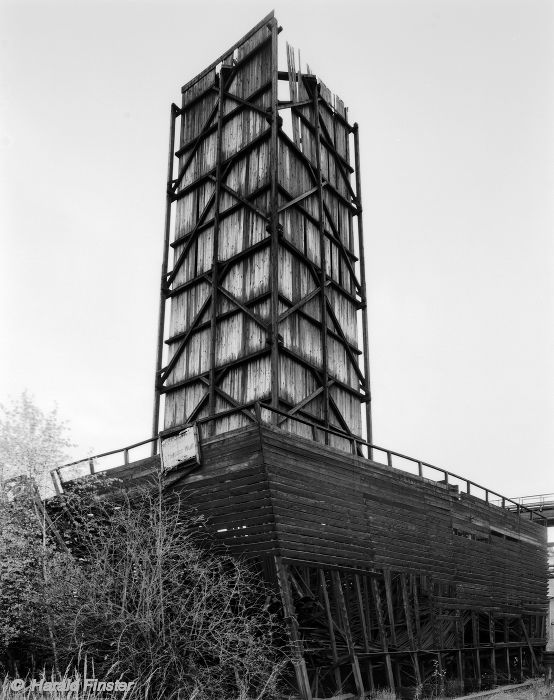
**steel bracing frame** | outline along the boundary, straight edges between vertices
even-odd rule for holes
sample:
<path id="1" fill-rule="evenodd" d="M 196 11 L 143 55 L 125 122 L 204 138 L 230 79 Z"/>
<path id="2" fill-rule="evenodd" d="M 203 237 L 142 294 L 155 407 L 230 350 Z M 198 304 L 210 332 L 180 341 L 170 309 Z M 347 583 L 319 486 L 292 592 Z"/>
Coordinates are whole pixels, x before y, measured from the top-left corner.
<path id="1" fill-rule="evenodd" d="M 180 106 L 171 105 L 166 207 L 156 363 L 155 390 L 152 432 L 155 437 L 160 432 L 160 397 L 202 383 L 205 391 L 183 419 L 183 425 L 217 413 L 216 400 L 223 401 L 225 408 L 242 408 L 244 417 L 255 418 L 247 403 L 221 387 L 231 371 L 268 356 L 271 369 L 270 393 L 255 397 L 264 404 L 306 418 L 323 428 L 334 427 L 346 435 L 362 437 L 342 413 L 330 390 L 334 388 L 364 405 L 366 439 L 371 442 L 371 423 L 368 338 L 358 127 L 348 122 L 346 110 L 337 110 L 322 94 L 322 84 L 312 75 L 296 71 L 289 61 L 289 71 L 278 71 L 278 24 L 271 13 L 217 61 L 221 65 L 213 83 Z M 241 315 L 254 323 L 266 335 L 265 347 L 242 354 L 219 367 L 216 359 L 217 327 L 220 322 Z M 231 293 L 222 282 L 233 266 L 265 250 L 270 255 L 270 289 L 244 300 Z M 223 220 L 245 210 L 264 221 L 269 235 L 224 260 L 220 259 L 218 239 Z M 242 160 L 265 144 L 269 144 L 269 180 L 253 191 L 242 192 L 228 183 L 228 175 Z M 321 359 L 316 363 L 283 342 L 280 327 L 290 317 L 300 318 L 320 330 Z M 167 338 L 166 307 L 177 296 L 207 283 L 209 292 L 185 329 Z M 279 288 L 279 258 L 283 249 L 308 269 L 312 289 L 302 299 L 290 300 Z M 228 89 L 242 67 L 269 44 L 271 60 L 270 79 L 242 98 Z M 318 265 L 307 257 L 283 230 L 283 216 L 289 209 L 317 228 L 321 255 Z M 228 157 L 221 151 L 224 126 L 241 114 L 245 120 L 251 115 L 262 115 L 268 126 Z M 280 395 L 280 357 L 285 357 L 308 371 L 316 386 L 292 405 Z M 212 184 L 213 188 L 190 231 L 172 237 L 177 203 L 196 189 Z M 183 355 L 187 354 L 196 334 L 210 329 L 209 368 L 174 380 L 174 372 Z M 279 177 L 279 153 L 288 148 L 310 176 L 309 187 L 300 193 L 290 191 Z M 213 250 L 211 268 L 183 278 L 180 274 L 201 234 L 213 229 Z M 362 351 L 344 330 L 343 321 L 330 299 L 331 292 L 354 306 L 361 321 Z M 189 111 L 210 93 L 216 98 L 197 136 L 185 141 L 182 123 Z M 344 382 L 330 371 L 329 341 L 341 347 L 357 381 Z M 345 233 L 325 197 L 325 191 L 347 211 L 353 235 L 357 234 L 357 256 L 344 242 Z M 216 137 L 216 163 L 200 175 L 189 177 L 208 138 Z M 349 277 L 342 284 L 330 273 L 325 251 L 332 248 Z M 330 120 L 347 131 L 346 153 L 340 153 L 328 126 Z M 303 127 L 315 142 L 315 154 L 306 155 L 298 135 Z M 262 31 L 267 35 L 237 61 L 237 49 Z M 336 176 L 335 184 L 324 173 L 321 153 L 325 153 Z M 291 86 L 291 100 L 279 100 L 279 83 L 285 81 Z M 293 125 L 293 135 L 287 135 L 282 115 L 288 111 Z M 214 69 L 215 63 L 183 88 L 183 93 Z M 308 304 L 318 299 L 319 316 L 305 312 Z M 222 195 L 233 197 L 233 204 L 221 208 Z M 320 414 L 310 410 L 316 400 L 324 404 Z M 166 342 L 173 349 L 168 360 L 163 359 Z M 269 302 L 269 314 L 258 312 L 262 303 Z M 354 149 L 355 167 L 350 166 L 348 152 Z M 181 132 L 179 149 L 175 150 L 176 133 Z"/>

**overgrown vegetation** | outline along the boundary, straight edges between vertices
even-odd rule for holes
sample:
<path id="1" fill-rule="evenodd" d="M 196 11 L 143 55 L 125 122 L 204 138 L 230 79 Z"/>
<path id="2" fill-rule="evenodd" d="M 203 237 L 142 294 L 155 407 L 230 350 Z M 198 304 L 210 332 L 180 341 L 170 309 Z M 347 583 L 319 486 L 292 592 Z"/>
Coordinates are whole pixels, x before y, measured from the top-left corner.
<path id="1" fill-rule="evenodd" d="M 73 445 L 68 437 L 68 426 L 59 418 L 56 407 L 47 413 L 38 408 L 30 394 L 24 392 L 19 398 L 12 400 L 7 404 L 0 404 L 0 485 L 13 477 L 22 475 L 33 478 L 41 493 L 48 495 L 54 492 L 48 471 L 66 461 L 66 450 Z"/>
<path id="2" fill-rule="evenodd" d="M 55 679 L 92 677 L 103 680 L 136 681 L 126 698 L 217 700 L 261 700 L 275 697 L 287 656 L 280 621 L 271 607 L 272 595 L 247 565 L 207 545 L 205 521 L 175 500 L 170 503 L 162 495 L 162 484 L 153 484 L 129 494 L 119 484 L 99 476 L 50 502 L 47 514 L 37 495 L 31 469 L 25 475 L 1 480 L 0 487 L 0 674 L 36 678 L 43 672 Z M 5 682 L 4 697 L 10 697 L 8 686 Z M 52 517 L 57 527 L 52 528 L 48 518 Z"/>

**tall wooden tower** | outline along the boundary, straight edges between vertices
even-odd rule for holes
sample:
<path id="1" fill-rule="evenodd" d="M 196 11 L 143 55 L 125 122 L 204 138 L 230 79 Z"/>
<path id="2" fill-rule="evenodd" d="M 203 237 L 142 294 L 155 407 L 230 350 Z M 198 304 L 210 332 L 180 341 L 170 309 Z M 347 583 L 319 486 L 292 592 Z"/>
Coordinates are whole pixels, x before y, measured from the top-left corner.
<path id="1" fill-rule="evenodd" d="M 357 126 L 349 124 L 346 106 L 319 79 L 295 65 L 294 51 L 287 46 L 287 70 L 278 70 L 278 26 L 272 12 L 216 61 L 183 87 L 181 107 L 172 104 L 164 254 L 162 274 L 154 420 L 154 435 L 160 429 L 160 397 L 164 396 L 163 431 L 171 431 L 202 418 L 218 416 L 210 425 L 216 435 L 253 422 L 255 402 L 282 410 L 285 415 L 270 414 L 282 429 L 351 449 L 339 434 L 362 437 L 362 403 L 365 407 L 365 437 L 371 441 L 370 397 L 362 216 Z M 313 425 L 288 420 L 286 414 L 308 418 Z M 334 429 L 332 434 L 318 430 L 318 426 Z"/>

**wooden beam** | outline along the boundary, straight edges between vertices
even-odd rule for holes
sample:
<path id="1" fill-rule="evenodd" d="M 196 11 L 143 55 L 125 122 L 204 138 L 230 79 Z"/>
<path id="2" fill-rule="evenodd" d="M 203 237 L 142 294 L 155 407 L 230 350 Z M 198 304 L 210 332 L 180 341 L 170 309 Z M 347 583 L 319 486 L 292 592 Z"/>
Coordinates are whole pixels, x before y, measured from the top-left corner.
<path id="1" fill-rule="evenodd" d="M 300 638 L 297 619 L 291 591 L 287 567 L 280 556 L 274 556 L 277 578 L 283 605 L 285 624 L 286 622 L 292 644 L 293 658 L 292 660 L 295 671 L 299 692 L 302 700 L 312 700 L 312 693 L 305 661 L 303 654 L 303 650 L 302 643 Z"/>
<path id="2" fill-rule="evenodd" d="M 497 675 L 496 658 L 495 635 L 495 625 L 493 613 L 489 612 L 488 616 L 489 628 L 489 641 L 491 645 L 490 655 L 491 654 L 490 660 L 492 676 L 494 685 L 498 684 L 497 683 Z"/>
<path id="3" fill-rule="evenodd" d="M 333 586 L 339 610 L 340 610 L 343 624 L 342 625 L 346 634 L 346 638 L 355 685 L 358 696 L 362 698 L 365 693 L 359 662 L 356 652 L 351 630 L 349 618 L 344 596 L 340 574 L 339 570 L 333 569 L 331 575 L 334 586 Z"/>
<path id="4" fill-rule="evenodd" d="M 382 605 L 380 595 L 378 582 L 376 578 L 372 578 L 371 582 L 371 586 L 376 612 L 378 627 L 381 639 L 381 643 L 383 650 L 385 661 L 387 679 L 391 692 L 395 694 L 395 684 L 390 655 L 388 649 L 388 641 L 384 623 Z"/>
<path id="5" fill-rule="evenodd" d="M 340 670 L 338 662 L 338 656 L 335 633 L 327 587 L 324 571 L 320 568 L 318 571 L 320 588 L 323 598 L 331 647 L 333 663 L 333 671 L 336 687 L 336 693 L 342 693 L 342 684 Z"/>
<path id="6" fill-rule="evenodd" d="M 408 586 L 405 573 L 401 573 L 401 583 L 403 604 L 406 621 L 406 626 L 409 640 L 412 652 L 412 659 L 417 686 L 422 682 L 417 651 L 417 647 L 412 624 L 412 612 L 409 600 Z"/>
<path id="7" fill-rule="evenodd" d="M 482 684 L 480 649 L 480 633 L 478 612 L 473 611 L 471 612 L 472 620 L 472 640 L 474 649 L 475 661 L 475 673 L 478 689 L 480 689 Z"/>
<path id="8" fill-rule="evenodd" d="M 532 645 L 530 639 L 527 628 L 524 622 L 523 617 L 520 617 L 520 622 L 525 638 L 527 644 L 530 652 L 532 662 L 532 666 L 536 673 L 540 673 L 539 665 Z"/>
<path id="9" fill-rule="evenodd" d="M 393 645 L 396 646 L 397 642 L 395 626 L 395 620 L 392 593 L 391 573 L 389 569 L 384 569 L 383 573 L 384 577 L 387 608 L 390 627 L 390 639 Z"/>

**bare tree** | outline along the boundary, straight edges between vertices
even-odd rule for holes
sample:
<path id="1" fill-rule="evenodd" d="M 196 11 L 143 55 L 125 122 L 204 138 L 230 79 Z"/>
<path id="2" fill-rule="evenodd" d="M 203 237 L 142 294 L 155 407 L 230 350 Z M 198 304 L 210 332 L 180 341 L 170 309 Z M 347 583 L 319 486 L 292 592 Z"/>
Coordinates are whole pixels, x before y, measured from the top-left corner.
<path id="1" fill-rule="evenodd" d="M 67 425 L 59 418 L 56 407 L 49 412 L 42 411 L 27 392 L 23 392 L 19 398 L 11 401 L 8 405 L 0 404 L 0 484 L 12 477 L 22 475 L 33 478 L 42 494 L 51 494 L 51 488 L 49 471 L 66 460 L 66 450 L 73 445 L 69 440 Z"/>
<path id="2" fill-rule="evenodd" d="M 287 657 L 281 623 L 269 609 L 272 594 L 247 564 L 206 545 L 204 520 L 183 508 L 179 501 L 164 502 L 155 489 L 109 501 L 92 500 L 83 513 L 83 494 L 75 510 L 70 503 L 71 520 L 84 535 L 80 542 L 87 542 L 87 574 L 88 590 L 74 623 L 73 643 L 95 660 L 96 667 L 107 673 L 121 673 L 129 680 L 137 680 L 136 693 L 153 699 L 194 697 L 199 700 L 274 698 Z"/>
<path id="3" fill-rule="evenodd" d="M 0 541 L 4 561 L 12 565 L 0 570 L 0 582 L 4 581 L 4 599 L 0 590 L 0 606 L 7 610 L 16 599 L 20 615 L 10 617 L 12 624 L 4 636 L 22 671 L 29 671 L 29 660 L 54 670 L 79 669 L 80 660 L 94 666 L 96 678 L 135 680 L 132 698 L 216 700 L 268 700 L 275 697 L 288 654 L 276 599 L 246 562 L 234 558 L 210 544 L 205 519 L 185 509 L 178 500 L 167 501 L 160 484 L 130 494 L 104 474 L 79 482 L 63 495 L 49 501 L 48 516 L 29 506 L 20 510 L 21 499 L 11 499 L 10 506 L 18 524 L 12 536 Z"/>

